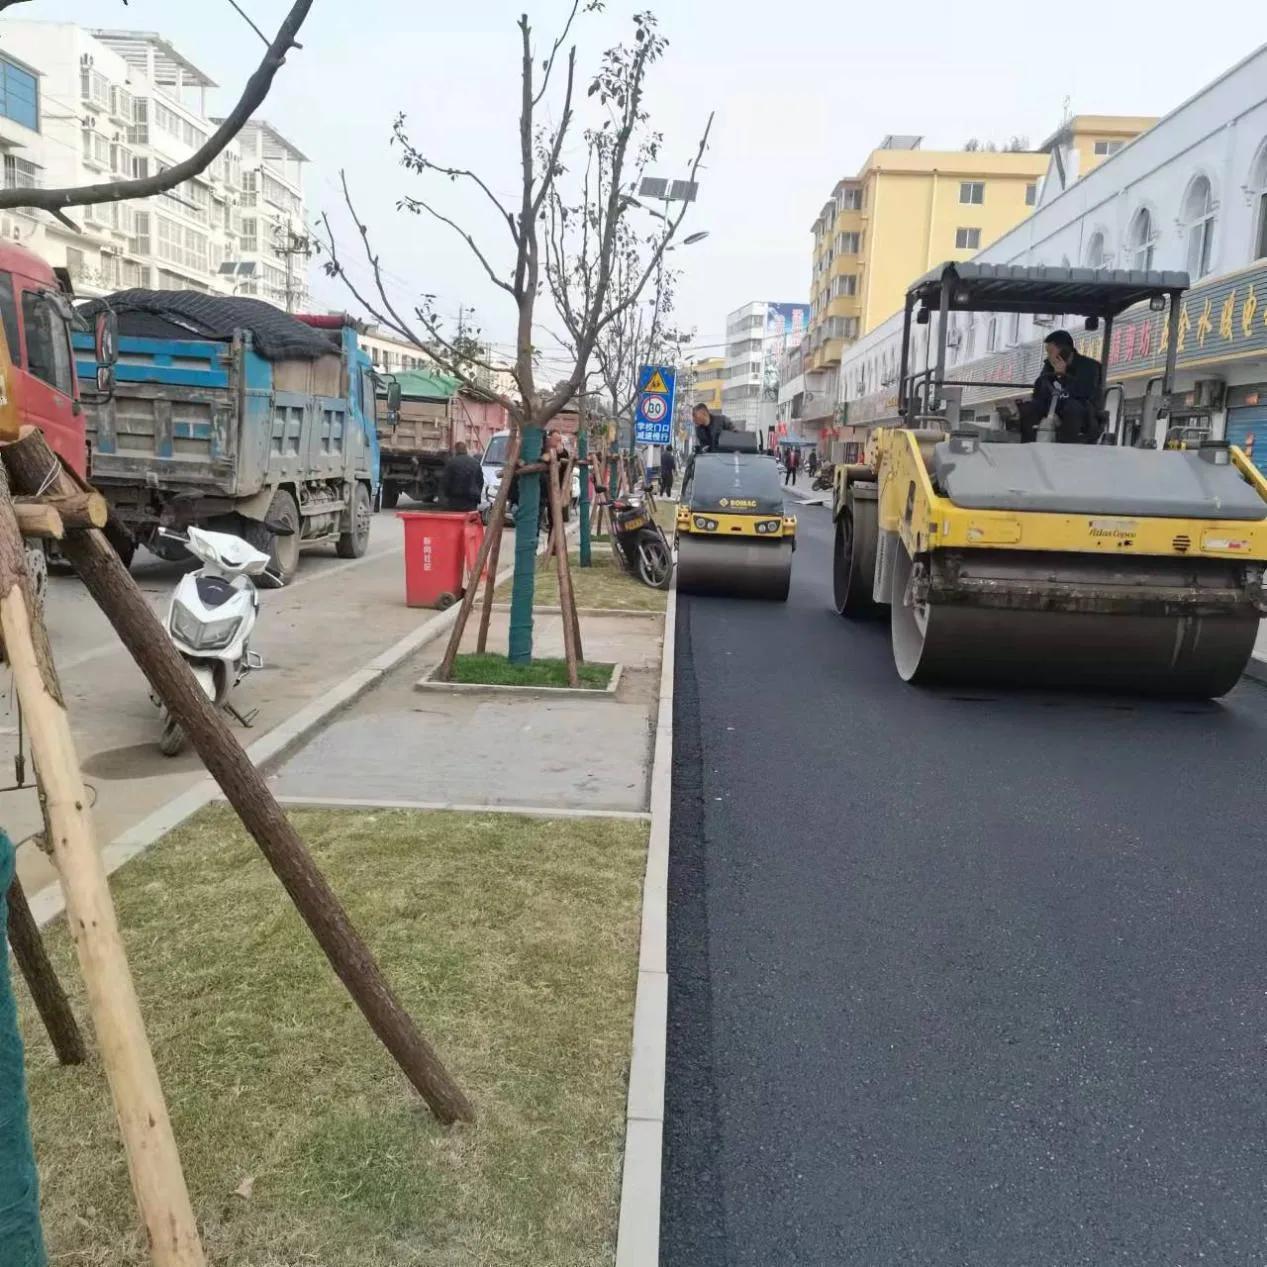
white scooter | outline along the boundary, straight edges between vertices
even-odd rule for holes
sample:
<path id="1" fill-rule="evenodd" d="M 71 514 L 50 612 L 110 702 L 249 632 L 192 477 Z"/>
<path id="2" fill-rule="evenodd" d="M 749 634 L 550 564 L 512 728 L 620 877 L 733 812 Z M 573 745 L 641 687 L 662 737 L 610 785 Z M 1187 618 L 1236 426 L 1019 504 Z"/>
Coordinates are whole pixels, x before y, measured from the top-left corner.
<path id="1" fill-rule="evenodd" d="M 248 727 L 254 715 L 243 717 L 228 703 L 231 692 L 250 670 L 262 668 L 262 658 L 249 650 L 249 640 L 258 616 L 259 600 L 253 577 L 269 574 L 269 556 L 234 535 L 190 527 L 185 535 L 162 529 L 162 536 L 180 543 L 204 565 L 182 577 L 172 596 L 167 617 L 167 631 L 176 648 L 187 661 L 207 697 Z M 188 742 L 183 728 L 156 696 L 150 696 L 163 711 L 163 727 L 158 746 L 165 756 L 177 756 Z"/>

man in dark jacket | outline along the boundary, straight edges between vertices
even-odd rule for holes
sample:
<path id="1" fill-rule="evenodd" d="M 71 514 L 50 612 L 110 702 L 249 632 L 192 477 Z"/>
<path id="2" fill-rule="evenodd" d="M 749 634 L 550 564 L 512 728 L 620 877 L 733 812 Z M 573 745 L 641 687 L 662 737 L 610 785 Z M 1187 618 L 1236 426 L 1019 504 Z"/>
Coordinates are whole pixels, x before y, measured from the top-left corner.
<path id="1" fill-rule="evenodd" d="M 484 483 L 483 469 L 479 461 L 468 453 L 466 443 L 459 441 L 454 447 L 454 453 L 446 460 L 441 477 L 441 495 L 444 508 L 451 511 L 473 511 L 478 509 L 482 498 Z"/>
<path id="2" fill-rule="evenodd" d="M 671 447 L 666 446 L 662 449 L 660 457 L 660 495 L 669 498 L 672 494 L 676 465 L 676 460 Z"/>
<path id="3" fill-rule="evenodd" d="M 1098 442 L 1101 426 L 1099 415 L 1101 396 L 1102 372 L 1100 362 L 1077 352 L 1072 338 L 1066 331 L 1058 330 L 1049 335 L 1043 344 L 1046 357 L 1041 373 L 1035 383 L 1032 400 L 1021 408 L 1020 427 L 1023 442 L 1033 441 L 1039 427 L 1051 411 L 1054 399 L 1056 415 L 1056 442 L 1091 444 Z"/>
<path id="4" fill-rule="evenodd" d="M 700 403 L 695 406 L 692 412 L 693 421 L 695 425 L 697 451 L 706 452 L 716 451 L 720 434 L 724 431 L 733 430 L 733 424 L 724 414 L 712 412 L 707 405 Z"/>

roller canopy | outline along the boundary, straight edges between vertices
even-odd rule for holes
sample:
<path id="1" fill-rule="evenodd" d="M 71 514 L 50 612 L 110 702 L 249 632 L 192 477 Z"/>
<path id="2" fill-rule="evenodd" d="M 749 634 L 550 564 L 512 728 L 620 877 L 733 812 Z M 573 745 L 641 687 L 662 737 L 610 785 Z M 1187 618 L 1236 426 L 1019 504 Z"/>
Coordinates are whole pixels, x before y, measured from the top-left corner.
<path id="1" fill-rule="evenodd" d="M 782 516 L 784 507 L 784 498 L 775 461 L 768 455 L 741 453 L 697 455 L 694 460 L 690 483 L 689 508 L 694 511 L 707 511 Z"/>

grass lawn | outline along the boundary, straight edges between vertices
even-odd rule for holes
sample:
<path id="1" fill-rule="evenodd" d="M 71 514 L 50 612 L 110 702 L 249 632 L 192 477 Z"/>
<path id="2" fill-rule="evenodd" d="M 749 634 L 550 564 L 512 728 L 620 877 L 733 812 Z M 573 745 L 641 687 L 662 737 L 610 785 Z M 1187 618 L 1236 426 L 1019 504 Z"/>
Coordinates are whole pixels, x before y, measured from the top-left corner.
<path id="1" fill-rule="evenodd" d="M 621 570 L 613 559 L 610 543 L 604 539 L 594 541 L 591 555 L 592 567 L 581 569 L 575 549 L 570 555 L 573 586 L 578 608 L 590 608 L 656 612 L 666 611 L 668 592 L 650 588 Z M 559 606 L 559 599 L 556 562 L 552 559 L 538 561 L 533 604 L 538 607 Z M 500 601 L 510 601 L 511 582 L 507 581 L 499 590 L 497 596 Z"/>
<path id="2" fill-rule="evenodd" d="M 112 879 L 112 887 L 210 1265 L 224 1267 L 577 1267 L 612 1263 L 646 831 L 641 824 L 610 820 L 541 820 L 501 815 L 301 812 L 297 824 L 401 998 L 477 1107 L 475 1126 L 441 1129 L 374 1038 L 260 855 L 229 811 L 203 812 Z M 105 1081 L 95 1061 L 80 1070 L 60 1070 L 23 988 L 19 989 L 44 1221 L 51 1261 L 87 1267 L 139 1267 L 147 1262 Z M 60 922 L 48 941 L 81 1019 L 87 1015 L 68 937 Z"/>
<path id="3" fill-rule="evenodd" d="M 455 661 L 453 681 L 458 683 L 490 685 L 564 687 L 569 687 L 566 659 L 537 658 L 526 664 L 510 664 L 506 656 L 492 653 L 478 654 L 459 654 Z M 578 679 L 581 688 L 601 690 L 608 686 L 614 666 L 610 664 L 582 662 L 578 666 Z"/>

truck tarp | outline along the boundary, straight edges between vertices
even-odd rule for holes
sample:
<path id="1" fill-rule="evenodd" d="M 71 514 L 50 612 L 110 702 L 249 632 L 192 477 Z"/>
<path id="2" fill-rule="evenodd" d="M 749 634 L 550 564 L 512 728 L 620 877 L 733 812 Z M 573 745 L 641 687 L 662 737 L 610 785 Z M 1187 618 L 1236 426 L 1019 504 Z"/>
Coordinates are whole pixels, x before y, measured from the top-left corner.
<path id="1" fill-rule="evenodd" d="M 78 311 L 91 323 L 99 310 L 107 306 L 118 314 L 121 336 L 170 338 L 175 337 L 229 340 L 237 329 L 250 332 L 254 351 L 267 361 L 312 360 L 338 353 L 338 345 L 330 336 L 261 300 L 243 297 L 214 296 L 192 291 L 164 291 L 130 289 L 81 304 Z"/>

